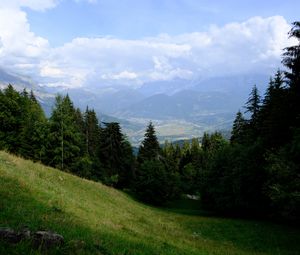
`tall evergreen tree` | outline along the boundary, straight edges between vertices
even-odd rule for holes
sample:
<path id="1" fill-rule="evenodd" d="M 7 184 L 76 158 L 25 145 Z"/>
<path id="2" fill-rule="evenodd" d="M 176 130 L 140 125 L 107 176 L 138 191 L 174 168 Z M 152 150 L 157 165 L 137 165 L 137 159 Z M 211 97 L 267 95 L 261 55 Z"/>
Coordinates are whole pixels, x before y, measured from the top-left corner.
<path id="1" fill-rule="evenodd" d="M 152 122 L 150 122 L 146 130 L 143 141 L 139 148 L 138 157 L 138 161 L 141 162 L 145 160 L 156 160 L 158 157 L 160 152 L 160 148 L 159 143 L 157 137 L 155 133 L 155 130 L 153 125 Z"/>
<path id="2" fill-rule="evenodd" d="M 20 134 L 20 142 L 21 144 L 19 150 L 20 155 L 27 158 L 40 161 L 42 162 L 46 153 L 46 142 L 47 144 L 46 138 L 47 122 L 46 117 L 43 110 L 34 95 L 35 94 L 31 91 L 29 95 L 26 91 L 23 91 L 23 102 L 24 100 L 23 106 L 24 118 L 22 124 L 22 130 Z"/>
<path id="3" fill-rule="evenodd" d="M 247 102 L 246 103 L 245 107 L 246 109 L 246 113 L 250 113 L 251 115 L 251 123 L 256 124 L 256 122 L 258 118 L 259 111 L 261 106 L 261 99 L 257 88 L 255 84 L 254 87 L 253 87 Z"/>
<path id="4" fill-rule="evenodd" d="M 87 106 L 84 116 L 84 126 L 85 144 L 85 148 L 86 152 L 90 157 L 95 158 L 97 154 L 99 144 L 100 140 L 100 128 L 96 114 L 94 110 L 90 110 Z"/>
<path id="5" fill-rule="evenodd" d="M 13 153 L 17 153 L 20 147 L 20 134 L 22 129 L 22 125 L 24 118 L 24 113 L 22 109 L 23 107 L 23 100 L 21 95 L 15 90 L 10 83 L 4 90 L 1 96 L 0 107 L 0 142 L 2 149 L 5 149 Z"/>
<path id="6" fill-rule="evenodd" d="M 300 99 L 300 22 L 298 21 L 293 23 L 293 26 L 289 34 L 290 37 L 296 39 L 299 43 L 296 45 L 285 48 L 284 51 L 282 63 L 289 69 L 285 72 L 285 76 L 288 87 L 289 98 L 289 107 L 290 105 L 289 113 L 290 119 L 289 117 L 290 125 L 294 127 L 300 126 L 300 109 L 299 105 Z"/>
<path id="7" fill-rule="evenodd" d="M 288 69 L 285 73 L 286 79 L 287 77 L 287 82 L 293 92 L 294 91 L 299 97 L 300 91 L 300 22 L 298 21 L 293 23 L 293 27 L 289 33 L 290 37 L 295 39 L 298 40 L 298 45 L 291 46 L 284 49 L 283 59 L 282 62 Z"/>
<path id="8" fill-rule="evenodd" d="M 247 123 L 241 112 L 242 111 L 238 111 L 236 115 L 236 117 L 233 123 L 233 127 L 232 129 L 230 141 L 232 143 L 242 143 L 244 142 L 246 137 L 245 136 L 245 131 L 246 123 Z"/>
<path id="9" fill-rule="evenodd" d="M 76 122 L 76 111 L 68 95 L 64 97 L 57 95 L 55 105 L 52 114 L 50 118 L 49 143 L 50 144 L 49 153 L 50 158 L 48 163 L 53 166 L 57 167 L 63 170 L 66 169 L 75 172 L 74 166 L 76 162 L 79 158 L 81 154 L 80 148 L 82 143 L 81 136 L 81 132 Z"/>
<path id="10" fill-rule="evenodd" d="M 150 122 L 146 130 L 143 142 L 139 148 L 138 157 L 138 168 L 136 172 L 135 178 L 134 189 L 139 198 L 144 201 L 156 204 L 161 204 L 174 197 L 177 196 L 179 189 L 179 176 L 175 169 L 171 166 L 174 166 L 174 162 L 170 165 L 168 164 L 169 162 L 168 158 L 163 158 L 159 144 L 156 136 L 154 127 L 152 123 Z"/>
<path id="11" fill-rule="evenodd" d="M 101 131 L 100 149 L 99 151 L 100 157 L 100 161 L 102 166 L 102 170 L 101 177 L 104 182 L 110 185 L 113 185 L 117 187 L 124 187 L 129 183 L 128 178 L 131 178 L 133 174 L 133 157 L 131 145 L 127 142 L 124 136 L 121 132 L 121 128 L 119 123 L 113 122 L 111 123 L 104 123 L 105 127 Z"/>
<path id="12" fill-rule="evenodd" d="M 259 134 L 265 146 L 269 149 L 277 149 L 281 145 L 282 145 L 289 139 L 290 133 L 288 129 L 288 114 L 289 103 L 287 99 L 287 91 L 284 86 L 283 76 L 281 71 L 279 70 L 275 73 L 275 77 L 270 79 L 269 85 L 266 92 L 260 112 L 259 121 Z"/>

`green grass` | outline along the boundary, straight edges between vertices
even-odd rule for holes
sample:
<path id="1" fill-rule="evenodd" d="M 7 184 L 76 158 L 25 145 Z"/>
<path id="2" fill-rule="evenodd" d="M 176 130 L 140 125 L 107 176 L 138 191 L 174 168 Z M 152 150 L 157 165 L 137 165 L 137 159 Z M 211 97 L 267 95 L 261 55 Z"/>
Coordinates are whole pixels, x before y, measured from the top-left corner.
<path id="1" fill-rule="evenodd" d="M 62 234 L 65 238 L 65 246 L 49 251 L 50 254 L 151 254 L 185 254 L 189 255 L 200 254 L 299 254 L 300 248 L 300 231 L 295 228 L 263 222 L 222 218 L 205 216 L 194 202 L 181 202 L 178 208 L 173 204 L 167 209 L 156 208 L 145 205 L 136 201 L 126 194 L 101 184 L 79 178 L 70 174 L 16 157 L 0 151 L 0 226 L 18 229 L 28 225 L 31 230 L 51 230 Z M 33 249 L 29 242 L 23 242 L 16 245 L 8 244 L 0 240 L 0 254 L 34 254 L 45 253 Z"/>

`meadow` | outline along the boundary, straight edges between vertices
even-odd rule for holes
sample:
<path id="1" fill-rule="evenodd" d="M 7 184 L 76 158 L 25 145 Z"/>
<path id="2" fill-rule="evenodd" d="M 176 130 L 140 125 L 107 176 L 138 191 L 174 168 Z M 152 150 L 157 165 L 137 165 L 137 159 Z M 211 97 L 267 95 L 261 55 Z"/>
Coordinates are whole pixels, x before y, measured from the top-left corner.
<path id="1" fill-rule="evenodd" d="M 168 208 L 162 208 L 152 207 L 139 202 L 126 193 L 93 181 L 86 180 L 62 171 L 11 155 L 0 150 L 0 227 L 10 227 L 16 229 L 22 229 L 25 225 L 33 231 L 40 230 L 52 230 L 64 236 L 65 244 L 47 251 L 48 254 L 102 254 L 107 255 L 144 254 L 188 255 L 213 254 L 237 254 L 241 255 L 254 254 L 300 254 L 300 230 L 295 227 L 263 221 L 224 218 L 210 215 L 201 209 L 197 201 L 183 201 L 171 204 Z M 38 249 L 34 249 L 29 241 L 23 241 L 17 244 L 10 244 L 0 240 L 0 254 L 44 254 L 45 252 Z"/>

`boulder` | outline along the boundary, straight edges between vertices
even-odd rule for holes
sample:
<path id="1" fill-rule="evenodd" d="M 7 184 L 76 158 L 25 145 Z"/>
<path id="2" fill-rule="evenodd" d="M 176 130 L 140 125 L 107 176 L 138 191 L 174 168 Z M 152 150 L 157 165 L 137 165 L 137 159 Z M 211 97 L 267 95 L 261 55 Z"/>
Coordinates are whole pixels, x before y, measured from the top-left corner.
<path id="1" fill-rule="evenodd" d="M 64 239 L 63 236 L 53 232 L 49 231 L 38 231 L 33 234 L 33 238 L 32 240 L 35 247 L 40 247 L 44 249 L 48 249 L 54 246 L 59 246 L 63 244 L 64 243 Z"/>
<path id="2" fill-rule="evenodd" d="M 19 233 L 10 228 L 0 228 L 0 239 L 10 243 L 16 243 L 20 242 L 22 238 L 22 234 Z"/>
<path id="3" fill-rule="evenodd" d="M 31 238 L 31 232 L 29 228 L 27 227 L 23 227 L 21 231 L 19 232 L 21 236 L 21 239 L 27 239 L 27 240 Z"/>
<path id="4" fill-rule="evenodd" d="M 37 248 L 42 247 L 40 248 L 47 249 L 55 246 L 59 246 L 64 243 L 64 239 L 63 236 L 51 231 L 38 231 L 32 234 L 28 227 L 24 227 L 21 231 L 18 232 L 10 228 L 0 228 L 0 240 L 3 240 L 9 243 L 14 243 L 12 244 L 18 243 L 23 240 L 32 240 L 33 245 Z"/>

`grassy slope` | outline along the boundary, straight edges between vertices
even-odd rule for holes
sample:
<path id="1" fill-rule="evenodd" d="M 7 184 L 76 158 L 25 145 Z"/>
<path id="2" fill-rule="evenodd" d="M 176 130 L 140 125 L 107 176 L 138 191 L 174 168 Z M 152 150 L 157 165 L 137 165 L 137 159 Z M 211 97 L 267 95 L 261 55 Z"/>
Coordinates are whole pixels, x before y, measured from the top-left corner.
<path id="1" fill-rule="evenodd" d="M 300 231 L 294 228 L 261 222 L 218 218 L 183 214 L 180 210 L 176 212 L 150 207 L 135 201 L 124 193 L 95 182 L 85 180 L 57 170 L 24 160 L 0 151 L 0 226 L 9 226 L 18 229 L 25 225 L 29 226 L 32 230 L 43 229 L 49 229 L 57 232 L 65 236 L 66 244 L 58 250 L 52 250 L 51 253 L 84 254 L 223 254 L 299 254 L 300 248 Z M 39 252 L 31 249 L 29 244 L 25 242 L 15 246 L 0 242 L 0 254 L 34 254 Z"/>

